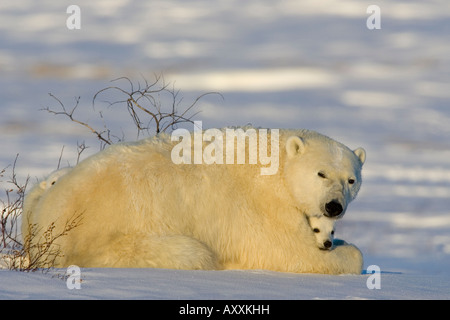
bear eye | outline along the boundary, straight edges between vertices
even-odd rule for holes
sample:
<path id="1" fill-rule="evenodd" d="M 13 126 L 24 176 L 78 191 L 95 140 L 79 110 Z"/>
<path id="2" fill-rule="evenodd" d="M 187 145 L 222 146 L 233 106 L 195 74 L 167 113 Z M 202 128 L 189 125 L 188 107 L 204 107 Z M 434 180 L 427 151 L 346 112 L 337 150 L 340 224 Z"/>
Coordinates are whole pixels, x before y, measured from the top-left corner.
<path id="1" fill-rule="evenodd" d="M 331 235 L 334 235 L 334 231 L 335 230 L 331 231 Z"/>
<path id="2" fill-rule="evenodd" d="M 349 178 L 348 181 L 349 184 L 354 184 L 355 183 L 355 179 Z"/>
<path id="3" fill-rule="evenodd" d="M 312 230 L 316 233 L 319 233 L 321 231 L 317 228 L 315 228 Z"/>
<path id="4" fill-rule="evenodd" d="M 318 176 L 322 178 L 326 178 L 326 176 L 324 172 L 320 171 L 318 172 Z"/>

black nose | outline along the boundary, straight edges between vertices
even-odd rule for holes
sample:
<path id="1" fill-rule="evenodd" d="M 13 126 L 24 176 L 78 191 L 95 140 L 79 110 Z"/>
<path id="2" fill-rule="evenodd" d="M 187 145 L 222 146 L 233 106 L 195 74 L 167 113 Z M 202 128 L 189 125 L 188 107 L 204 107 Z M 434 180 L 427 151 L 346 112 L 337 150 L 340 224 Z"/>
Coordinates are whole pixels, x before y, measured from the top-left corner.
<path id="1" fill-rule="evenodd" d="M 326 211 L 325 216 L 329 217 L 333 217 L 337 216 L 341 214 L 343 210 L 343 208 L 341 204 L 334 200 L 332 201 L 331 201 L 325 205 L 325 209 Z"/>
<path id="2" fill-rule="evenodd" d="M 328 240 L 327 239 L 324 243 L 324 247 L 328 249 L 332 247 L 332 242 Z"/>

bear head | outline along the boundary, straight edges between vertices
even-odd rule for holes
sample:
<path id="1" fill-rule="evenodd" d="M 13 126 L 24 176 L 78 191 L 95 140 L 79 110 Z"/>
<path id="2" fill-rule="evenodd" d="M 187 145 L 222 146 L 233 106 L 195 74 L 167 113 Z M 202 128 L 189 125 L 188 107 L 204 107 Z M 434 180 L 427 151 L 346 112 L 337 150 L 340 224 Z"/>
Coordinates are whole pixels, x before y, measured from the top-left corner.
<path id="1" fill-rule="evenodd" d="M 353 151 L 342 144 L 317 133 L 309 134 L 302 137 L 297 135 L 288 137 L 285 143 L 285 149 L 286 157 L 284 167 L 284 179 L 298 209 L 308 216 L 319 216 L 323 215 L 327 217 L 340 218 L 344 215 L 348 205 L 356 197 L 361 185 L 361 172 L 366 156 L 364 149 L 359 148 Z"/>
<path id="2" fill-rule="evenodd" d="M 313 231 L 315 236 L 318 248 L 322 250 L 331 250 L 333 246 L 336 219 L 326 217 L 322 215 L 323 216 L 314 216 L 308 217 L 308 221 L 312 231 Z"/>

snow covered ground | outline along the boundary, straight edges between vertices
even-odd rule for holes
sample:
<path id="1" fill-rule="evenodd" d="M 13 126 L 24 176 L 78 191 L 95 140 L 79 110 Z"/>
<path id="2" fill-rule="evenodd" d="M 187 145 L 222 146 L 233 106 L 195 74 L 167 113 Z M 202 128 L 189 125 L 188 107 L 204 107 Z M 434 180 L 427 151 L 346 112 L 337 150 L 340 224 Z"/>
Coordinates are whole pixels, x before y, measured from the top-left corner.
<path id="1" fill-rule="evenodd" d="M 18 152 L 17 174 L 22 181 L 29 174 L 34 181 L 55 169 L 64 145 L 63 163 L 75 163 L 77 140 L 91 146 L 82 156 L 98 151 L 98 143 L 93 135 L 68 120 L 38 110 L 58 106 L 48 93 L 54 94 L 68 106 L 74 106 L 75 97 L 81 96 L 78 118 L 96 123 L 91 101 L 97 91 L 110 85 L 109 81 L 122 76 L 137 80 L 163 72 L 166 82 L 173 82 L 183 98 L 181 105 L 189 105 L 199 94 L 218 90 L 224 98 L 212 95 L 201 100 L 197 108 L 202 111 L 194 120 L 203 120 L 203 128 L 250 124 L 273 128 L 309 128 L 328 135 L 354 148 L 364 146 L 368 158 L 363 170 L 363 188 L 337 227 L 337 236 L 357 245 L 365 255 L 365 266 L 378 265 L 381 270 L 381 289 L 369 290 L 365 284 L 370 275 L 351 276 L 303 275 L 258 271 L 200 271 L 83 269 L 81 290 L 69 290 L 63 280 L 51 276 L 55 272 L 26 274 L 0 270 L 0 299 L 152 298 L 164 299 L 450 299 L 450 211 L 448 206 L 450 188 L 450 3 L 444 0 L 380 1 L 350 0 L 296 1 L 181 0 L 175 1 L 72 1 L 24 0 L 0 2 L 0 169 L 12 163 Z M 135 139 L 132 125 L 119 110 L 104 110 L 108 126 L 124 133 L 128 140 Z M 81 8 L 81 30 L 68 30 L 66 7 L 75 3 Z M 374 4 L 381 8 L 381 30 L 370 30 L 366 27 L 367 7 Z"/>

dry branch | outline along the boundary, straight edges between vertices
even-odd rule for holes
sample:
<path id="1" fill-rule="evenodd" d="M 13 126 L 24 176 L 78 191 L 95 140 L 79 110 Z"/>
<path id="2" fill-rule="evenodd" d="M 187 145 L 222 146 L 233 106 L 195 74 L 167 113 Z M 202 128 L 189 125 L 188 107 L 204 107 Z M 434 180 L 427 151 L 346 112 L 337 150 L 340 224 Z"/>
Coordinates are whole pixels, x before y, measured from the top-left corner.
<path id="1" fill-rule="evenodd" d="M 56 241 L 81 224 L 81 214 L 74 215 L 65 224 L 62 229 L 57 229 L 54 222 L 45 228 L 29 223 L 27 235 L 24 239 L 20 240 L 19 223 L 23 210 L 23 204 L 29 176 L 23 184 L 18 182 L 15 170 L 18 154 L 13 164 L 11 178 L 7 182 L 10 187 L 6 191 L 6 200 L 0 199 L 1 210 L 0 223 L 0 261 L 10 269 L 22 271 L 34 271 L 43 268 L 47 270 L 53 266 L 56 260 L 63 255 Z M 182 123 L 193 123 L 193 118 L 200 112 L 193 112 L 199 100 L 207 95 L 216 94 L 223 98 L 222 94 L 215 92 L 210 92 L 200 95 L 189 105 L 182 108 L 180 106 L 183 99 L 178 97 L 179 92 L 165 82 L 162 76 L 155 75 L 154 81 L 150 83 L 143 77 L 143 83 L 139 82 L 135 83 L 126 77 L 120 77 L 110 82 L 126 81 L 129 86 L 128 91 L 118 86 L 110 86 L 98 91 L 92 99 L 92 104 L 95 110 L 95 103 L 100 96 L 109 93 L 119 94 L 121 98 L 113 102 L 106 101 L 109 107 L 119 105 L 125 106 L 137 131 L 137 138 L 142 134 L 150 134 L 154 125 L 154 133 L 158 134 L 175 128 Z M 66 108 L 62 101 L 55 96 L 49 93 L 59 106 L 57 110 L 47 107 L 43 109 L 52 114 L 66 116 L 73 122 L 83 126 L 96 136 L 101 144 L 101 150 L 107 145 L 114 144 L 115 140 L 124 141 L 124 134 L 121 139 L 116 135 L 105 125 L 103 130 L 98 130 L 85 121 L 81 121 L 75 116 L 75 112 L 79 106 L 80 97 L 75 99 L 75 104 L 70 110 Z M 77 163 L 79 162 L 81 153 L 87 148 L 84 142 L 77 145 L 78 154 Z M 0 170 L 0 178 L 4 177 L 7 168 Z M 58 161 L 58 169 L 61 163 L 63 148 Z M 163 103 L 160 98 L 169 99 L 169 103 Z M 99 115 L 102 120 L 104 115 L 100 110 Z"/>
<path id="2" fill-rule="evenodd" d="M 56 230 L 55 222 L 51 223 L 45 230 L 35 224 L 27 224 L 28 231 L 23 240 L 20 230 L 20 221 L 23 216 L 23 204 L 29 177 L 27 177 L 24 183 L 20 183 L 17 178 L 16 169 L 18 154 L 11 169 L 11 177 L 7 180 L 8 188 L 5 190 L 6 194 L 6 200 L 0 200 L 1 207 L 0 224 L 0 264 L 11 270 L 24 271 L 35 271 L 39 269 L 47 271 L 54 266 L 56 259 L 64 256 L 56 242 L 60 238 L 67 235 L 70 231 L 80 225 L 82 220 L 82 214 L 76 214 L 69 219 L 60 230 Z M 8 168 L 0 170 L 0 178 L 3 178 Z"/>

